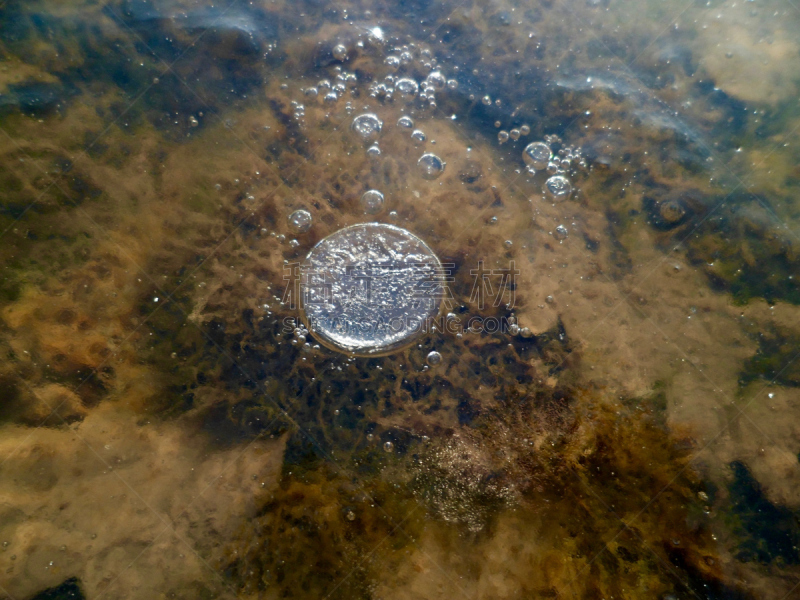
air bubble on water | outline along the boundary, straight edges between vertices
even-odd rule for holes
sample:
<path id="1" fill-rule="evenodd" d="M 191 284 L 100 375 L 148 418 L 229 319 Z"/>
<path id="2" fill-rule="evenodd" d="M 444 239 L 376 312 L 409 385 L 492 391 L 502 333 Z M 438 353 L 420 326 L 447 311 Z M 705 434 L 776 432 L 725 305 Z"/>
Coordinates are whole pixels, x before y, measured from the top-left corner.
<path id="1" fill-rule="evenodd" d="M 413 55 L 408 51 L 403 51 L 400 55 L 400 61 L 402 65 L 406 65 L 412 62 L 413 59 Z"/>
<path id="2" fill-rule="evenodd" d="M 425 81 L 427 84 L 435 90 L 443 90 L 447 84 L 445 76 L 439 71 L 433 71 L 429 73 Z"/>
<path id="3" fill-rule="evenodd" d="M 520 327 L 516 324 L 511 324 L 509 327 L 509 332 L 511 335 L 515 335 L 519 334 L 520 330 Z"/>
<path id="4" fill-rule="evenodd" d="M 388 453 L 390 453 L 393 451 L 394 447 L 393 443 L 390 441 L 386 441 L 383 446 L 384 451 Z"/>
<path id="5" fill-rule="evenodd" d="M 568 229 L 563 225 L 558 225 L 555 229 L 553 235 L 556 239 L 561 240 L 565 240 L 568 236 Z"/>
<path id="6" fill-rule="evenodd" d="M 289 243 L 290 246 L 295 248 L 299 246 L 300 244 L 300 242 L 296 239 L 291 239 Z"/>
<path id="7" fill-rule="evenodd" d="M 504 242 L 504 246 L 508 248 L 512 247 L 513 243 L 511 240 L 505 240 Z"/>
<path id="8" fill-rule="evenodd" d="M 347 512 L 346 515 L 347 520 L 352 521 L 354 521 L 356 517 L 355 513 L 351 510 Z"/>
<path id="9" fill-rule="evenodd" d="M 547 164 L 547 168 L 546 169 L 549 174 L 553 175 L 559 172 L 559 167 L 557 163 L 553 161 L 552 161 Z"/>
<path id="10" fill-rule="evenodd" d="M 502 124 L 500 120 L 494 122 L 494 127 L 496 128 L 500 128 Z"/>
<path id="11" fill-rule="evenodd" d="M 505 143 L 509 138 L 509 134 L 506 130 L 501 130 L 497 135 L 499 143 Z"/>
<path id="12" fill-rule="evenodd" d="M 442 357 L 440 353 L 436 351 L 432 351 L 427 355 L 426 360 L 427 364 L 432 366 L 441 363 Z"/>
<path id="13" fill-rule="evenodd" d="M 332 104 L 338 101 L 339 97 L 337 93 L 332 91 L 331 91 L 324 96 L 324 101 L 329 104 Z"/>
<path id="14" fill-rule="evenodd" d="M 458 81 L 454 79 L 451 79 L 447 81 L 447 88 L 451 90 L 454 90 L 458 88 Z"/>
<path id="15" fill-rule="evenodd" d="M 397 126 L 410 129 L 414 127 L 414 122 L 412 118 L 408 116 L 401 116 L 397 122 Z"/>
<path id="16" fill-rule="evenodd" d="M 322 79 L 324 80 L 320 80 L 317 84 L 317 87 L 324 90 L 329 90 L 331 87 L 331 82 L 326 79 Z"/>
<path id="17" fill-rule="evenodd" d="M 338 44 L 332 49 L 332 54 L 335 59 L 340 61 L 344 61 L 347 57 L 347 49 L 343 44 Z"/>
<path id="18" fill-rule="evenodd" d="M 318 94 L 319 93 L 317 88 L 312 86 L 313 87 L 306 88 L 304 92 L 305 95 L 310 98 L 317 98 Z"/>
<path id="19" fill-rule="evenodd" d="M 190 116 L 189 119 L 189 123 L 191 127 L 195 127 L 199 126 L 199 122 L 198 121 L 194 116 Z"/>
<path id="20" fill-rule="evenodd" d="M 482 104 L 489 106 L 491 105 L 492 101 L 490 96 L 487 95 L 482 98 Z"/>
<path id="21" fill-rule="evenodd" d="M 377 157 L 381 155 L 381 151 L 378 145 L 374 144 L 368 148 L 367 151 L 367 155 L 371 157 Z"/>
<path id="22" fill-rule="evenodd" d="M 532 337 L 532 331 L 527 327 L 523 327 L 520 331 L 520 335 L 524 338 L 528 338 Z"/>
<path id="23" fill-rule="evenodd" d="M 411 138 L 416 142 L 421 143 L 425 142 L 426 138 L 426 134 L 421 130 L 416 129 L 418 130 L 414 130 L 411 134 Z"/>
<path id="24" fill-rule="evenodd" d="M 421 156 L 417 164 L 420 175 L 427 180 L 433 180 L 439 177 L 445 169 L 446 163 L 433 153 L 426 153 Z"/>
<path id="25" fill-rule="evenodd" d="M 523 154 L 523 159 L 526 165 L 533 167 L 535 169 L 544 169 L 552 159 L 552 151 L 549 145 L 543 142 L 534 142 L 525 147 Z"/>
<path id="26" fill-rule="evenodd" d="M 375 140 L 382 129 L 383 123 L 374 113 L 366 113 L 358 116 L 354 119 L 351 127 L 363 140 Z"/>
<path id="27" fill-rule="evenodd" d="M 514 128 L 510 130 L 509 134 L 511 138 L 511 139 L 515 141 L 519 139 L 521 134 L 519 129 Z"/>
<path id="28" fill-rule="evenodd" d="M 290 228 L 297 233 L 302 233 L 306 232 L 311 228 L 313 221 L 312 215 L 309 211 L 302 209 L 298 209 L 291 214 L 288 219 Z"/>
<path id="29" fill-rule="evenodd" d="M 554 175 L 545 182 L 544 189 L 545 195 L 552 200 L 564 200 L 568 198 L 572 191 L 572 186 L 569 180 L 562 175 Z"/>
<path id="30" fill-rule="evenodd" d="M 529 134 L 530 132 L 530 127 L 526 124 L 525 124 L 520 127 L 520 134 L 524 136 Z"/>
<path id="31" fill-rule="evenodd" d="M 372 215 L 380 213 L 383 210 L 385 201 L 384 196 L 380 191 L 374 190 L 369 190 L 361 196 L 360 202 L 361 206 L 366 213 Z"/>
<path id="32" fill-rule="evenodd" d="M 395 83 L 394 88 L 400 98 L 409 101 L 415 98 L 419 90 L 419 85 L 414 79 L 408 78 L 401 78 Z"/>

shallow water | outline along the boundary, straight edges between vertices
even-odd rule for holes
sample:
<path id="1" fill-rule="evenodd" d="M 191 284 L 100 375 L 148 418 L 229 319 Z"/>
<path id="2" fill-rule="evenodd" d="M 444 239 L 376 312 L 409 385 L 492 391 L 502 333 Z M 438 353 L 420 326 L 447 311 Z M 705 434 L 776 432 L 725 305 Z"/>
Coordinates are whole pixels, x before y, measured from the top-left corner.
<path id="1" fill-rule="evenodd" d="M 0 5 L 0 322 L 0 593 L 9 598 L 555 598 L 790 598 L 800 596 L 800 149 L 800 8 L 788 1 L 757 1 L 378 2 L 8 1 Z M 294 281 L 312 247 L 346 226 L 382 222 L 411 232 L 436 254 L 438 272 L 413 288 L 425 302 L 435 278 L 434 325 L 385 356 L 351 356 L 314 331 Z M 330 272 L 349 279 L 343 312 L 370 298 L 398 299 L 375 288 L 416 262 L 389 244 L 376 252 L 382 263 L 331 264 Z M 536 141 L 551 147 L 552 165 L 539 153 L 523 151 Z"/>

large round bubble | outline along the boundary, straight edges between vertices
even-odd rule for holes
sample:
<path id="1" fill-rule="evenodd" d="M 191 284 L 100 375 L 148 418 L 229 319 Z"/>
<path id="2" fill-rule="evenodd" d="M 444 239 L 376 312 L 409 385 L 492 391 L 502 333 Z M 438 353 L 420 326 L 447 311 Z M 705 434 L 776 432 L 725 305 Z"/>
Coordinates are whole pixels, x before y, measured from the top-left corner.
<path id="1" fill-rule="evenodd" d="M 428 330 L 432 321 L 439 313 L 445 291 L 442 265 L 432 250 L 420 239 L 407 230 L 391 225 L 376 223 L 365 223 L 344 228 L 323 239 L 309 253 L 301 267 L 303 308 L 307 329 L 323 344 L 334 349 L 361 356 L 388 354 L 409 344 Z"/>

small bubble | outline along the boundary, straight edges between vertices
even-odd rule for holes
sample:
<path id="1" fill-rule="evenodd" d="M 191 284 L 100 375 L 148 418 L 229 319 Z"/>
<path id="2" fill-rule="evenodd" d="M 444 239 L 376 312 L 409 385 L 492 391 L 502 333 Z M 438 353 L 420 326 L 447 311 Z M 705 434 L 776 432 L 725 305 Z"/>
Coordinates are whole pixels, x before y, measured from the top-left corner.
<path id="1" fill-rule="evenodd" d="M 520 331 L 520 335 L 524 338 L 528 338 L 532 337 L 532 331 L 527 327 L 523 327 Z"/>
<path id="2" fill-rule="evenodd" d="M 390 441 L 386 441 L 383 446 L 384 451 L 388 453 L 392 452 L 394 448 L 394 444 Z"/>
<path id="3" fill-rule="evenodd" d="M 568 198 L 572 191 L 572 186 L 568 179 L 561 175 L 554 175 L 545 182 L 544 191 L 547 197 L 552 200 L 564 200 Z"/>
<path id="4" fill-rule="evenodd" d="M 558 225 L 555 229 L 553 235 L 556 239 L 561 240 L 568 238 L 568 229 L 563 225 Z"/>
<path id="5" fill-rule="evenodd" d="M 400 78 L 395 84 L 394 89 L 400 98 L 407 101 L 413 100 L 416 96 L 420 87 L 415 80 L 410 78 Z"/>
<path id="6" fill-rule="evenodd" d="M 454 90 L 458 88 L 458 81 L 454 79 L 451 79 L 447 81 L 447 88 L 451 90 Z"/>
<path id="7" fill-rule="evenodd" d="M 440 363 L 442 359 L 442 357 L 440 353 L 436 351 L 431 351 L 427 356 L 426 360 L 427 364 L 432 365 L 430 366 L 436 365 Z"/>
<path id="8" fill-rule="evenodd" d="M 515 128 L 510 130 L 509 134 L 511 138 L 511 139 L 515 141 L 519 139 L 521 134 L 520 130 Z"/>
<path id="9" fill-rule="evenodd" d="M 508 248 L 512 247 L 513 243 L 511 240 L 505 240 L 504 242 L 504 246 Z"/>
<path id="10" fill-rule="evenodd" d="M 190 116 L 189 119 L 189 124 L 191 127 L 195 127 L 199 126 L 199 122 L 194 116 Z"/>
<path id="11" fill-rule="evenodd" d="M 437 156 L 431 153 L 426 153 L 421 156 L 417 163 L 420 174 L 425 180 L 433 180 L 439 177 L 444 171 L 446 163 Z"/>
<path id="12" fill-rule="evenodd" d="M 446 84 L 446 79 L 440 71 L 432 71 L 427 77 L 425 81 L 431 87 L 435 90 L 441 90 L 445 88 Z"/>
<path id="13" fill-rule="evenodd" d="M 318 94 L 319 93 L 317 88 L 312 86 L 313 87 L 306 88 L 304 92 L 305 95 L 310 98 L 317 98 Z"/>
<path id="14" fill-rule="evenodd" d="M 336 416 L 340 415 L 340 411 L 339 409 L 335 409 L 334 411 L 334 415 Z"/>
<path id="15" fill-rule="evenodd" d="M 306 232 L 311 228 L 313 221 L 311 213 L 303 209 L 298 209 L 291 214 L 288 219 L 290 228 L 297 233 L 302 233 Z"/>
<path id="16" fill-rule="evenodd" d="M 523 159 L 526 165 L 533 167 L 535 169 L 542 169 L 546 167 L 552 158 L 552 152 L 550 146 L 543 142 L 534 142 L 525 147 L 523 154 Z"/>
<path id="17" fill-rule="evenodd" d="M 526 124 L 525 124 L 520 127 L 520 134 L 524 136 L 529 134 L 530 132 L 530 127 Z"/>
<path id="18" fill-rule="evenodd" d="M 355 513 L 351 510 L 346 513 L 346 516 L 347 520 L 352 521 L 354 521 L 356 517 Z"/>
<path id="19" fill-rule="evenodd" d="M 502 130 L 498 133 L 497 137 L 500 144 L 505 143 L 509 138 L 509 134 L 506 130 Z"/>
<path id="20" fill-rule="evenodd" d="M 381 151 L 378 145 L 374 144 L 368 148 L 367 151 L 367 155 L 371 157 L 376 157 L 381 155 Z"/>
<path id="21" fill-rule="evenodd" d="M 347 58 L 347 48 L 341 44 L 337 44 L 332 51 L 333 56 L 336 60 L 343 61 Z"/>
<path id="22" fill-rule="evenodd" d="M 414 130 L 411 134 L 411 138 L 417 143 L 421 143 L 425 142 L 426 138 L 426 134 L 421 130 L 417 129 L 418 130 Z"/>
<path id="23" fill-rule="evenodd" d="M 364 211 L 368 214 L 372 215 L 380 213 L 384 207 L 384 196 L 380 191 L 374 190 L 369 190 L 363 194 L 360 200 L 360 203 Z"/>
<path id="24" fill-rule="evenodd" d="M 482 98 L 482 104 L 489 106 L 492 104 L 492 101 L 490 96 L 487 95 Z M 495 125 L 498 126 L 500 125 Z"/>
<path id="25" fill-rule="evenodd" d="M 410 129 L 414 127 L 414 122 L 412 118 L 408 116 L 402 116 L 398 119 L 397 124 L 399 127 L 406 128 Z"/>
<path id="26" fill-rule="evenodd" d="M 376 138 L 381 131 L 383 123 L 374 113 L 366 113 L 356 117 L 353 121 L 351 128 L 364 140 L 372 140 Z"/>

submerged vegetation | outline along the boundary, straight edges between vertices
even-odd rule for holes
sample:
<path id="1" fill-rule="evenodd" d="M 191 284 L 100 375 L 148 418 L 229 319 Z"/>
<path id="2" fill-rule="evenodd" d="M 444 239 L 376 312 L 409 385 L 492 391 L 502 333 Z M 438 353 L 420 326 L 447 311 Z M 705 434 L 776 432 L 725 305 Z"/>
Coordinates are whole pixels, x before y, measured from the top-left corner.
<path id="1" fill-rule="evenodd" d="M 755 384 L 793 394 L 797 388 L 797 152 L 785 134 L 799 123 L 792 32 L 799 15 L 749 15 L 729 3 L 687 9 L 696 23 L 721 10 L 738 27 L 772 36 L 763 98 L 753 97 L 723 60 L 746 72 L 745 50 L 718 61 L 718 39 L 704 29 L 664 31 L 664 5 L 629 23 L 625 3 L 459 3 L 257 3 L 220 7 L 171 1 L 23 3 L 12 0 L 0 6 L 0 188 L 0 415 L 5 433 L 0 462 L 2 589 L 10 597 L 402 598 L 407 597 L 754 598 L 787 596 L 800 579 L 796 496 L 797 430 L 781 428 L 773 443 L 739 425 L 748 406 L 764 407 Z M 348 225 L 373 220 L 397 224 L 420 236 L 451 269 L 449 320 L 497 319 L 514 326 L 500 331 L 434 332 L 389 357 L 354 358 L 318 347 L 284 297 L 291 270 L 320 239 Z M 497 302 L 476 301 L 476 274 L 518 271 Z M 555 155 L 537 166 L 522 149 L 542 139 Z M 95 516 L 89 488 L 114 501 L 113 515 Z M 772 422 L 800 422 L 790 400 Z M 366 191 L 379 190 L 382 203 L 364 212 Z M 356 116 L 369 115 L 369 131 L 353 131 Z M 287 218 L 299 210 L 306 220 L 297 228 Z M 419 171 L 423 154 L 437 168 Z"/>

